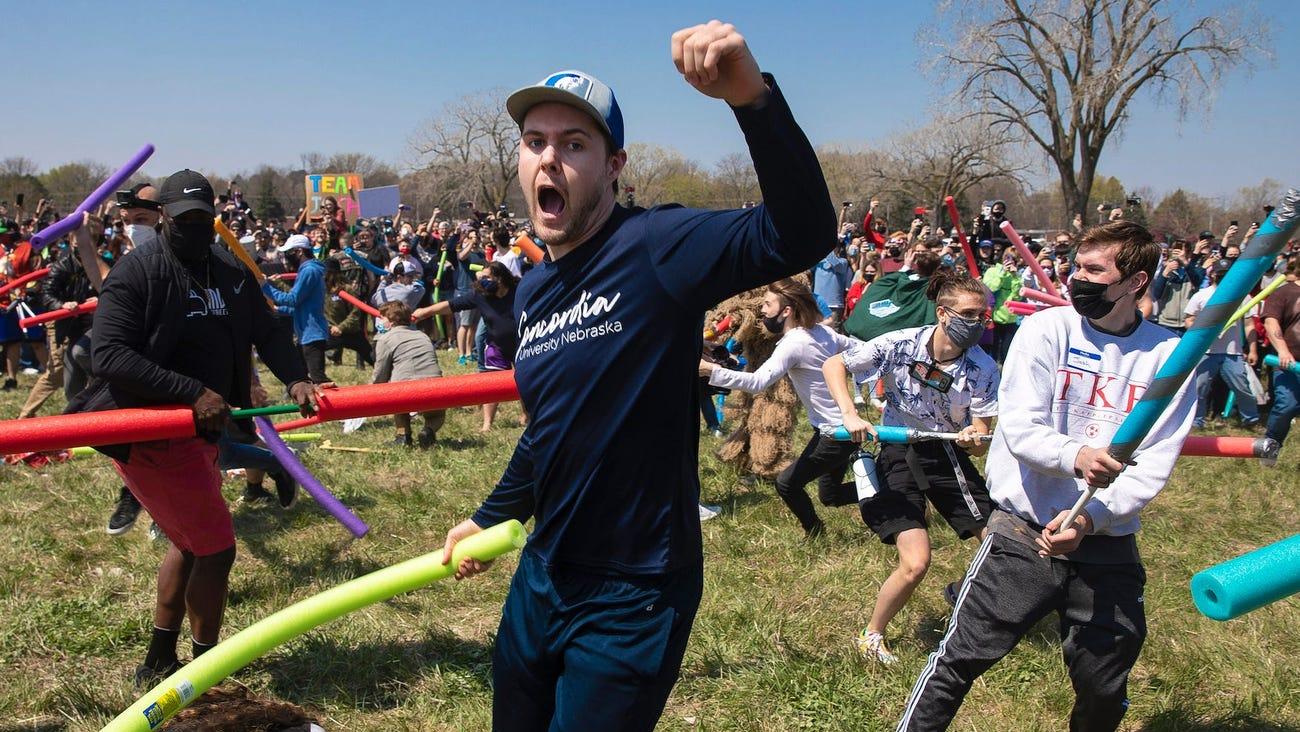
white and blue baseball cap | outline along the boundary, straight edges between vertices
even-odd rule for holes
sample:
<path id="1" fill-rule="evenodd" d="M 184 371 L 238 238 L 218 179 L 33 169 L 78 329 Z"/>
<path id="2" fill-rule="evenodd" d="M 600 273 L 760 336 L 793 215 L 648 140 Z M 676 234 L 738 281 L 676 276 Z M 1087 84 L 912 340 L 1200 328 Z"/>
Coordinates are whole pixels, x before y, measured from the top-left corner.
<path id="1" fill-rule="evenodd" d="M 610 137 L 616 150 L 624 148 L 623 117 L 613 92 L 607 85 L 589 74 L 578 70 L 565 70 L 551 74 L 534 85 L 518 89 L 509 96 L 506 103 L 508 114 L 522 127 L 527 111 L 539 103 L 554 102 L 569 105 L 589 114 Z"/>

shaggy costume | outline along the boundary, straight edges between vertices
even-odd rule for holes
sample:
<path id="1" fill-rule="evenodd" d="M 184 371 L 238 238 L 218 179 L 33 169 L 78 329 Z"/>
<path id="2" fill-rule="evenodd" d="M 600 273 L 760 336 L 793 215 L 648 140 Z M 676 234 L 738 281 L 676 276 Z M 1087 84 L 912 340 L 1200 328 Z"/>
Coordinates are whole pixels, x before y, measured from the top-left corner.
<path id="1" fill-rule="evenodd" d="M 757 395 L 734 391 L 725 400 L 724 411 L 727 424 L 736 426 L 716 453 L 721 460 L 758 477 L 772 479 L 792 462 L 791 438 L 795 429 L 800 402 L 788 378 L 783 378 L 773 386 Z M 763 327 L 759 311 L 767 288 L 761 287 L 735 296 L 718 305 L 705 319 L 710 325 L 730 315 L 733 325 L 729 335 L 743 346 L 743 355 L 747 361 L 745 370 L 751 372 L 757 369 L 770 357 L 780 336 L 769 332 Z"/>

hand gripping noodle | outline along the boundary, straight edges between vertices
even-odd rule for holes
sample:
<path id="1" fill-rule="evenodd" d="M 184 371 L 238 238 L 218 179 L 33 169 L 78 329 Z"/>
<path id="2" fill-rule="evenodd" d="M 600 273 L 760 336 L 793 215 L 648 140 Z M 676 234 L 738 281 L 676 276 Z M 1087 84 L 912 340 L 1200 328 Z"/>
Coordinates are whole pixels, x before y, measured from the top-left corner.
<path id="1" fill-rule="evenodd" d="M 487 561 L 522 547 L 526 539 L 525 531 L 518 521 L 512 519 L 456 543 L 450 563 L 442 565 L 442 549 L 357 578 L 290 606 L 258 622 L 220 643 L 170 676 L 146 693 L 105 727 L 102 732 L 146 732 L 156 729 L 205 691 L 269 651 L 319 626 L 359 609 L 423 587 L 433 582 L 453 575 L 463 558 Z"/>

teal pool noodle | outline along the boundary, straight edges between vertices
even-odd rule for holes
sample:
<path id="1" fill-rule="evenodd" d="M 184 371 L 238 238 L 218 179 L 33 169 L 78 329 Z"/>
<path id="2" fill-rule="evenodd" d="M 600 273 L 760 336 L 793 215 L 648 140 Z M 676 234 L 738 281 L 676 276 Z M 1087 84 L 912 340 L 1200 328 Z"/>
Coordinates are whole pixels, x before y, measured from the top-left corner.
<path id="1" fill-rule="evenodd" d="M 1271 354 L 1264 357 L 1264 364 L 1276 369 L 1280 369 L 1280 360 L 1275 354 Z M 1300 362 L 1295 363 L 1288 370 L 1293 373 L 1300 374 Z"/>
<path id="2" fill-rule="evenodd" d="M 906 443 L 910 441 L 908 428 L 898 426 L 876 425 L 875 430 L 879 443 Z M 852 435 L 842 426 L 838 426 L 833 433 L 833 439 L 841 441 L 849 441 Z"/>
<path id="3" fill-rule="evenodd" d="M 1300 533 L 1204 570 L 1194 575 L 1191 581 L 1191 593 L 1197 609 L 1211 619 L 1226 621 L 1300 592 Z"/>

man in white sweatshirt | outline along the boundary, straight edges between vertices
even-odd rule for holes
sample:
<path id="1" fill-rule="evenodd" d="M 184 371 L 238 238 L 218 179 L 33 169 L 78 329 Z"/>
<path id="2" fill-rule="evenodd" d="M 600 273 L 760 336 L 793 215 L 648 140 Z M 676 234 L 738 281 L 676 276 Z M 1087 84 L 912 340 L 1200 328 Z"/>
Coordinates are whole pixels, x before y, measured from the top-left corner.
<path id="1" fill-rule="evenodd" d="M 1146 635 L 1143 595 L 1145 576 L 1135 541 L 1139 511 L 1165 486 L 1191 425 L 1196 392 L 1185 382 L 1126 466 L 1105 452 L 1117 429 L 1148 388 L 1178 340 L 1178 335 L 1142 319 L 1137 308 L 1158 263 L 1159 249 L 1146 229 L 1131 222 L 1117 221 L 1089 229 L 1080 240 L 1069 294 L 1073 308 L 1053 308 L 1026 318 L 1010 347 L 997 397 L 1002 407 L 986 466 L 988 490 L 996 506 L 988 525 L 989 532 L 961 585 L 947 631 L 919 677 L 905 707 L 898 730 L 946 730 L 974 680 L 1006 654 L 1047 613 L 1058 613 L 1065 662 L 1077 697 L 1070 721 L 1071 731 L 1116 730 L 1127 708 L 1126 681 Z M 1101 488 L 1072 527 L 1057 532 L 1070 508 L 1088 484 Z"/>

